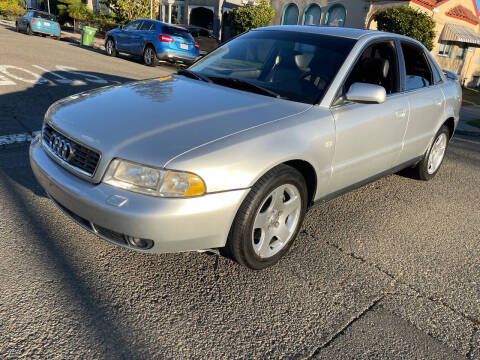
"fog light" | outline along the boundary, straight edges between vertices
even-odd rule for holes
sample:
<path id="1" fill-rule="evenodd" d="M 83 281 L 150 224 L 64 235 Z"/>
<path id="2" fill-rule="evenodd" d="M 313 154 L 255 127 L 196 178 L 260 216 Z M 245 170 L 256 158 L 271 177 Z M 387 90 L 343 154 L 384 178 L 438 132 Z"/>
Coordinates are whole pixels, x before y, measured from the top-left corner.
<path id="1" fill-rule="evenodd" d="M 129 245 L 136 248 L 144 249 L 148 249 L 152 248 L 154 243 L 152 240 L 148 239 L 139 238 L 126 235 L 125 234 L 125 238 Z"/>

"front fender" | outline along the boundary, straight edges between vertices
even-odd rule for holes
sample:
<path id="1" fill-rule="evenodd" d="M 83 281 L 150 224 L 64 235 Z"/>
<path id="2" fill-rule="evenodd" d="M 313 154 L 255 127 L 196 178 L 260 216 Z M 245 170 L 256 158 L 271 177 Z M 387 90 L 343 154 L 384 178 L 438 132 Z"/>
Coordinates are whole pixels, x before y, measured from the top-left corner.
<path id="1" fill-rule="evenodd" d="M 318 106 L 314 106 L 306 111 L 288 118 L 275 121 L 242 131 L 219 139 L 188 151 L 167 162 L 165 168 L 195 172 L 204 179 L 208 193 L 249 188 L 262 176 L 272 168 L 282 163 L 292 160 L 302 160 L 310 163 L 315 170 L 317 177 L 316 199 L 327 193 L 334 151 L 335 133 L 334 120 L 329 110 Z"/>

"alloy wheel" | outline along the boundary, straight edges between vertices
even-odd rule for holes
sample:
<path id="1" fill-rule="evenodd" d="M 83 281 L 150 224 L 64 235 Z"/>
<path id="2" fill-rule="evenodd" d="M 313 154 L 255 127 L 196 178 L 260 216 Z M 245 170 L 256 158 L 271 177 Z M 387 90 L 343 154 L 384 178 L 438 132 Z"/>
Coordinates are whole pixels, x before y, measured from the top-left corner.
<path id="1" fill-rule="evenodd" d="M 283 249 L 292 238 L 297 227 L 300 218 L 302 205 L 300 191 L 292 184 L 284 184 L 274 189 L 264 200 L 258 210 L 254 222 L 252 236 L 252 243 L 255 254 L 261 258 L 269 258 L 273 256 Z"/>
<path id="2" fill-rule="evenodd" d="M 430 175 L 436 172 L 440 166 L 443 160 L 445 153 L 448 141 L 446 133 L 441 133 L 435 140 L 433 144 L 428 158 L 427 171 Z"/>

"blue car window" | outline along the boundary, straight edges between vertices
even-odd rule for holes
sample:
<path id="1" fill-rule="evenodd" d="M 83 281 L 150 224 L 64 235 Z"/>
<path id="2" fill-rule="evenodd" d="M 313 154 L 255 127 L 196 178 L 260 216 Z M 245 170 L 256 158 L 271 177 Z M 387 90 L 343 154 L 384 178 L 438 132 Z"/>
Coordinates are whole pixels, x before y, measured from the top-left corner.
<path id="1" fill-rule="evenodd" d="M 154 29 L 154 23 L 150 21 L 144 21 L 142 25 L 139 28 L 139 30 L 144 31 L 149 31 Z"/>
<path id="2" fill-rule="evenodd" d="M 193 41 L 193 38 L 190 32 L 186 29 L 180 27 L 168 26 L 163 26 L 162 28 L 162 32 L 167 35 L 169 35 L 183 38 L 189 40 Z"/>
<path id="3" fill-rule="evenodd" d="M 141 25 L 142 21 L 138 20 L 135 21 L 128 24 L 123 28 L 126 30 L 138 30 L 138 29 Z"/>

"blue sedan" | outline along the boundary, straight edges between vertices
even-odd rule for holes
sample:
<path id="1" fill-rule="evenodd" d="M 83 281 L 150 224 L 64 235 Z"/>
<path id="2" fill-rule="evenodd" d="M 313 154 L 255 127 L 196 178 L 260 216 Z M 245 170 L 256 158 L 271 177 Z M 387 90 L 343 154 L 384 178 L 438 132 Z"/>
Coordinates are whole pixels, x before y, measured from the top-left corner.
<path id="1" fill-rule="evenodd" d="M 105 39 L 105 47 L 107 55 L 112 56 L 116 56 L 119 52 L 142 56 L 145 65 L 152 66 L 156 66 L 159 60 L 174 62 L 182 62 L 188 64 L 193 63 L 199 55 L 199 46 L 194 39 L 188 30 L 179 26 L 175 26 L 154 20 L 146 19 L 138 19 L 124 26 L 120 26 L 108 32 Z"/>
<path id="2" fill-rule="evenodd" d="M 44 12 L 36 10 L 28 10 L 23 16 L 16 19 L 16 31 L 18 32 L 23 31 L 30 35 L 34 33 L 45 35 L 49 35 L 53 36 L 58 39 L 60 39 L 61 31 L 59 23 L 56 21 L 56 17 L 54 15 Z"/>

